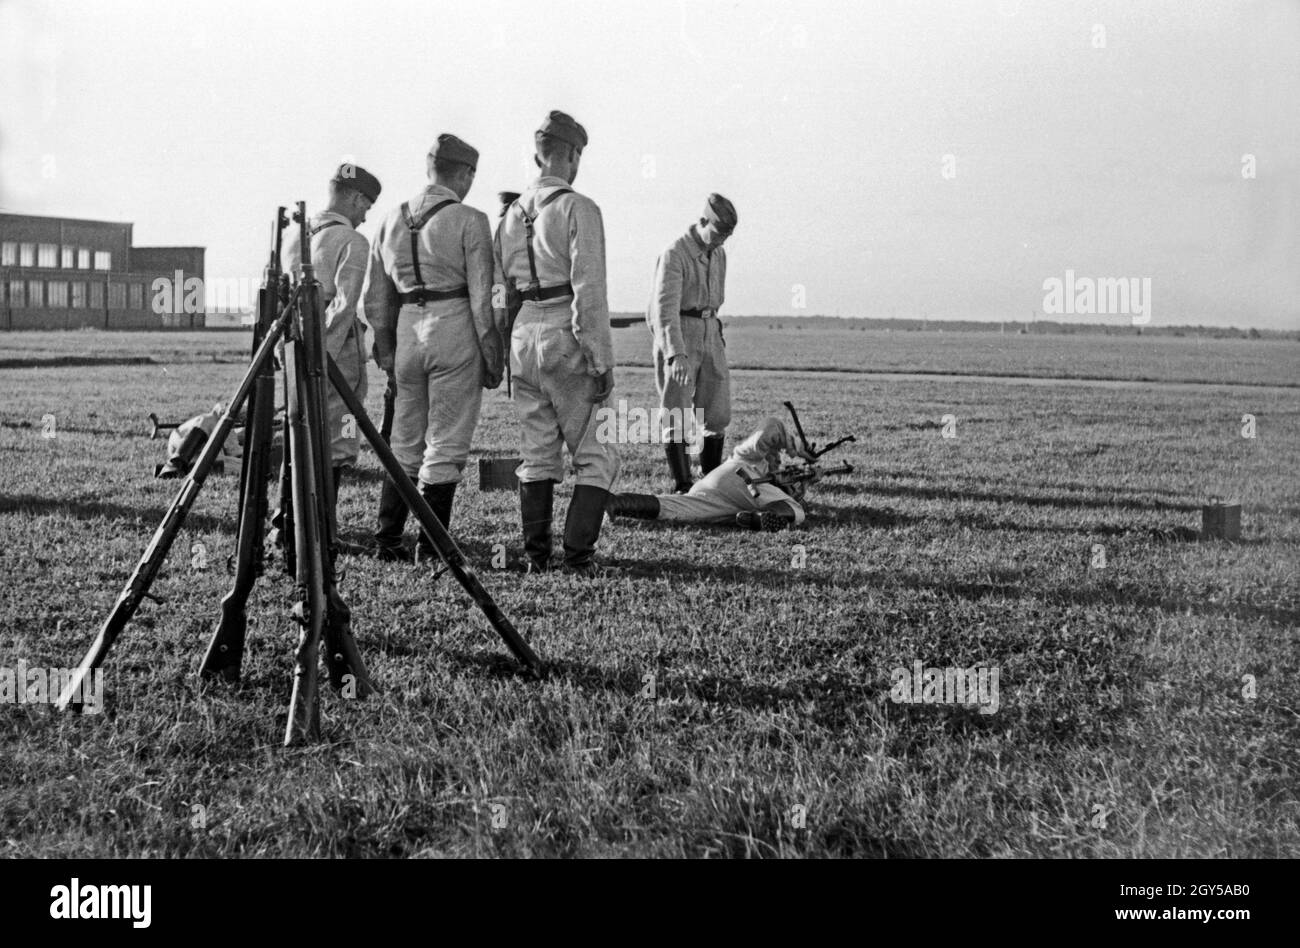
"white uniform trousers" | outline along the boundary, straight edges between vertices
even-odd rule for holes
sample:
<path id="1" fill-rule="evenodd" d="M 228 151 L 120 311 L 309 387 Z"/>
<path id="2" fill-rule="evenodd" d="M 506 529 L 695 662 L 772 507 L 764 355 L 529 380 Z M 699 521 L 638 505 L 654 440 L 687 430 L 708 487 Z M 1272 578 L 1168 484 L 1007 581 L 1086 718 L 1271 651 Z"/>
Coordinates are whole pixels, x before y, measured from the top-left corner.
<path id="1" fill-rule="evenodd" d="M 792 512 L 796 525 L 802 524 L 805 518 L 804 508 L 789 495 L 769 483 L 758 485 L 759 498 L 751 496 L 748 486 L 738 472 L 744 468 L 753 477 L 760 476 L 760 470 L 732 457 L 693 485 L 688 494 L 658 495 L 660 509 L 659 520 L 701 523 L 729 522 L 740 512 L 780 507 Z"/>
<path id="2" fill-rule="evenodd" d="M 460 482 L 481 409 L 483 376 L 482 359 L 474 326 L 467 303 L 461 299 L 425 305 L 403 304 L 398 316 L 395 364 L 396 393 L 391 445 L 396 458 L 408 474 L 429 485 Z"/>
<path id="3" fill-rule="evenodd" d="M 513 328 L 510 353 L 514 400 L 521 428 L 521 465 L 515 470 L 520 482 L 563 481 L 562 445 L 569 451 L 577 483 L 611 490 L 619 472 L 619 458 L 616 444 L 602 444 L 596 437 L 600 425 L 597 411 L 609 402 L 594 403 L 590 400 L 599 387 L 598 379 L 588 374 L 586 360 L 572 331 L 572 317 L 568 301 L 540 303 L 525 300 Z"/>

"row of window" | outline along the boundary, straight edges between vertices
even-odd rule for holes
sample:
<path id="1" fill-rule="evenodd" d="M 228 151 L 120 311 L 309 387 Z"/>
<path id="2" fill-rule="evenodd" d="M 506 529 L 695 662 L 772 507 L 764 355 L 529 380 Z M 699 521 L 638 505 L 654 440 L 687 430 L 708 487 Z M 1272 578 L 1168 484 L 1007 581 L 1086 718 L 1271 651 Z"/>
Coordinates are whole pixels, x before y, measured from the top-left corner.
<path id="1" fill-rule="evenodd" d="M 69 269 L 92 269 L 92 249 L 63 244 L 60 254 L 60 245 L 52 243 L 23 243 L 5 241 L 0 243 L 0 265 L 29 267 L 34 266 Z M 110 270 L 112 266 L 112 256 L 110 251 L 93 251 L 93 270 Z"/>
<path id="2" fill-rule="evenodd" d="M 17 308 L 103 308 L 105 304 L 105 283 L 96 282 L 52 280 L 48 281 L 11 279 L 7 283 L 7 305 Z M 144 283 L 128 283 L 114 281 L 107 284 L 107 308 L 140 310 L 144 308 Z"/>

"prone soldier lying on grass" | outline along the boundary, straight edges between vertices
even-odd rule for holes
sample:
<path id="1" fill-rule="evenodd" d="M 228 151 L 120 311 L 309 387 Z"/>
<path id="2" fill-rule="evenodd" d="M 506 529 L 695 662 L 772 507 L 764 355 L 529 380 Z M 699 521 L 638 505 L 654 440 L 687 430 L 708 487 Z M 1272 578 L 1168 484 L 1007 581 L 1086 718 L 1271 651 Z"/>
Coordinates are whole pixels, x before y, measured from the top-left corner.
<path id="1" fill-rule="evenodd" d="M 754 530 L 777 530 L 802 524 L 805 519 L 803 498 L 808 485 L 829 473 L 849 473 L 851 466 L 819 471 L 814 465 L 817 456 L 807 447 L 800 444 L 779 418 L 770 416 L 735 449 L 730 458 L 693 485 L 688 493 L 655 495 L 622 492 L 613 496 L 607 508 L 609 516 L 688 523 L 728 523 Z M 783 453 L 806 463 L 799 466 L 783 466 L 781 458 Z"/>

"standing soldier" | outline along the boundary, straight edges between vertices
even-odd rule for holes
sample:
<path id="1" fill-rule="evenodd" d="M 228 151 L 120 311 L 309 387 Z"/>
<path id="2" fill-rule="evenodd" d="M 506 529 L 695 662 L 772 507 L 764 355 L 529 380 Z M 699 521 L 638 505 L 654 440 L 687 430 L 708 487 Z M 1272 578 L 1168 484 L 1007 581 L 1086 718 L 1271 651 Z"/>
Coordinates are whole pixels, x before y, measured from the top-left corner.
<path id="1" fill-rule="evenodd" d="M 325 310 L 325 348 L 349 383 L 357 399 L 363 403 L 367 392 L 365 325 L 357 314 L 357 304 L 361 300 L 369 251 L 368 240 L 356 231 L 381 192 L 380 181 L 359 166 L 343 163 L 329 183 L 329 201 L 326 209 L 310 217 L 311 256 L 316 278 L 321 283 Z M 346 405 L 332 384 L 326 383 L 327 430 L 331 440 L 330 453 L 336 504 L 343 471 L 357 464 L 359 439 L 356 422 L 347 413 Z M 292 229 L 285 243 L 284 254 L 292 270 L 300 264 L 301 254 L 297 229 Z"/>
<path id="2" fill-rule="evenodd" d="M 571 189 L 588 137 L 584 128 L 564 112 L 552 111 L 535 134 L 536 161 L 541 173 L 505 213 L 498 231 L 497 279 L 502 295 L 497 302 L 499 323 L 506 326 L 510 295 L 521 301 L 510 335 L 513 396 L 522 429 L 522 463 L 518 469 L 522 529 L 530 570 L 546 570 L 552 554 L 553 486 L 563 478 L 562 447 L 567 445 L 577 478 L 564 527 L 564 569 L 589 575 L 599 572 L 592 558 L 619 463 L 616 446 L 598 441 L 597 413 L 614 390 L 613 355 L 607 298 L 603 222 L 596 203 Z"/>
<path id="3" fill-rule="evenodd" d="M 676 493 L 689 492 L 692 482 L 687 447 L 687 416 L 694 420 L 696 410 L 702 415 L 704 440 L 701 452 L 701 473 L 707 475 L 721 463 L 726 428 L 730 421 L 730 393 L 725 341 L 717 314 L 724 300 L 726 257 L 722 246 L 738 223 L 735 209 L 729 200 L 715 193 L 708 196 L 703 217 L 666 249 L 657 262 L 654 287 L 646 318 L 653 335 L 653 354 L 664 429 L 665 450 Z"/>
<path id="4" fill-rule="evenodd" d="M 473 184 L 479 152 L 453 135 L 442 134 L 427 156 L 428 186 L 385 218 L 376 236 L 365 293 L 365 311 L 375 331 L 375 356 L 382 370 L 392 373 L 397 385 L 391 447 L 409 477 L 418 477 L 420 491 L 441 524 L 449 525 L 454 494 L 468 456 L 479 415 L 483 390 L 500 384 L 502 354 L 491 306 L 493 255 L 488 216 L 461 203 Z M 375 538 L 380 559 L 408 559 L 401 537 L 408 511 L 394 483 L 386 479 L 382 490 Z M 422 531 L 418 544 L 419 555 L 433 557 L 434 549 Z"/>

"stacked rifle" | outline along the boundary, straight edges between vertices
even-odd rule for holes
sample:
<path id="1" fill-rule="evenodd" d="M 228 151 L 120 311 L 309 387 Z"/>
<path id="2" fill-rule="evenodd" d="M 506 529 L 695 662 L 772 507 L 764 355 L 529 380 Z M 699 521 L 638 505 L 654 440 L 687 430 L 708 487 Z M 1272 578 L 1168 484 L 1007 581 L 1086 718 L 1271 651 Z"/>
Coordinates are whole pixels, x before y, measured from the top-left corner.
<path id="1" fill-rule="evenodd" d="M 85 678 L 98 668 L 145 598 L 242 409 L 247 404 L 245 443 L 239 483 L 239 519 L 232 589 L 222 601 L 220 617 L 200 668 L 203 679 L 236 682 L 240 677 L 247 625 L 247 601 L 257 577 L 264 573 L 276 372 L 274 357 L 281 341 L 288 444 L 280 471 L 285 570 L 296 581 L 292 617 L 299 630 L 285 745 L 320 738 L 318 677 L 322 643 L 330 684 L 348 697 L 365 698 L 379 689 L 366 670 L 351 631 L 351 612 L 338 590 L 334 563 L 338 547 L 326 414 L 326 384 L 333 384 L 442 560 L 523 666 L 537 678 L 545 672 L 542 662 L 484 589 L 455 543 L 427 505 L 324 348 L 324 299 L 311 262 L 310 235 L 305 205 L 300 201 L 293 217 L 299 228 L 301 254 L 295 281 L 281 269 L 282 234 L 290 224 L 284 208 L 277 209 L 270 255 L 260 290 L 251 364 L 99 633 L 60 696 L 58 708 L 77 707 Z"/>

